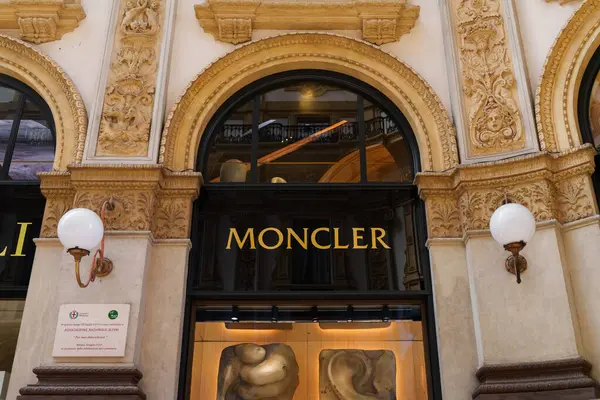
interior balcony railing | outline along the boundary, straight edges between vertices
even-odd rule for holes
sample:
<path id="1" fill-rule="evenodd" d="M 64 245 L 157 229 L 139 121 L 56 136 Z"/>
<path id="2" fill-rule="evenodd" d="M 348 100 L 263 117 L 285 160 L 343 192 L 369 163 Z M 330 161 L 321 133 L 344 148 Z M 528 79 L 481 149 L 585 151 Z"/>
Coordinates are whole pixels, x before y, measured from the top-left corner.
<path id="1" fill-rule="evenodd" d="M 259 126 L 259 142 L 264 143 L 293 143 L 306 138 L 330 126 L 329 124 L 309 124 L 285 125 L 280 123 L 267 121 Z M 216 144 L 251 144 L 252 140 L 252 125 L 246 124 L 226 124 L 216 139 Z M 359 131 L 357 122 L 349 122 L 315 139 L 314 143 L 334 143 L 358 141 L 358 137 Z M 366 136 L 367 140 L 372 139 L 381 135 L 387 135 L 398 133 L 398 128 L 394 121 L 389 117 L 379 117 L 365 121 L 366 129 Z"/>

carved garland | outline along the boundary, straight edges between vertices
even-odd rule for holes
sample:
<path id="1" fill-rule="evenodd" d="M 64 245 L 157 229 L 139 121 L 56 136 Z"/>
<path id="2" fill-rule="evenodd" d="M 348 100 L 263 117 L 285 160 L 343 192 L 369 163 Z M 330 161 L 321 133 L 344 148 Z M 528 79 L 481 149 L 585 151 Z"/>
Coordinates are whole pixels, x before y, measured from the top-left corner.
<path id="1" fill-rule="evenodd" d="M 11 70 L 18 70 L 14 77 L 27 83 L 34 82 L 33 88 L 43 97 L 52 109 L 57 135 L 57 146 L 54 167 L 59 168 L 67 165 L 71 161 L 78 162 L 82 160 L 88 124 L 87 112 L 81 96 L 75 85 L 59 65 L 50 58 L 27 44 L 5 35 L 0 35 L 0 66 L 5 65 Z M 73 160 L 67 159 L 64 154 L 65 142 L 68 137 L 73 143 L 73 154 L 69 155 Z M 17 58 L 21 57 L 42 68 L 46 74 L 33 73 L 33 68 Z M 52 90 L 49 86 L 59 85 L 60 95 L 66 98 L 68 105 L 64 105 L 57 98 L 59 94 L 53 86 Z M 66 132 L 64 127 L 68 126 L 66 118 L 73 124 L 73 132 Z"/>
<path id="2" fill-rule="evenodd" d="M 451 168 L 458 164 L 458 153 L 454 128 L 439 98 L 428 84 L 412 69 L 394 57 L 381 51 L 374 46 L 364 42 L 333 34 L 309 34 L 297 33 L 278 36 L 261 40 L 244 45 L 210 65 L 193 80 L 175 103 L 167 119 L 160 146 L 159 162 L 170 166 L 174 158 L 175 134 L 179 134 L 180 126 L 184 118 L 195 115 L 192 132 L 203 122 L 199 118 L 206 107 L 215 102 L 215 96 L 229 83 L 249 71 L 258 71 L 265 65 L 289 58 L 323 59 L 332 60 L 341 65 L 356 66 L 375 74 L 389 86 L 397 90 L 416 117 L 420 128 L 425 134 L 426 149 L 421 149 L 426 155 L 429 165 L 433 166 L 433 158 L 431 144 L 422 113 L 398 86 L 397 82 L 398 78 L 388 76 L 367 65 L 359 64 L 353 59 L 335 55 L 318 53 L 296 53 L 267 57 L 274 49 L 298 44 L 307 46 L 323 44 L 346 49 L 391 68 L 407 83 L 421 94 L 421 99 L 426 103 L 428 111 L 436 124 L 442 148 L 444 168 Z M 244 59 L 256 53 L 267 55 L 258 61 L 237 70 L 234 75 L 221 80 L 220 86 L 205 97 L 200 107 L 189 109 L 206 83 L 213 81 L 227 68 L 233 65 L 239 65 Z M 190 165 L 190 158 L 196 154 L 192 144 L 192 135 L 187 136 L 187 147 L 190 151 L 186 152 L 185 164 Z"/>
<path id="3" fill-rule="evenodd" d="M 600 0 L 586 0 L 570 19 L 557 38 L 547 58 L 543 69 L 541 81 L 536 93 L 536 118 L 541 148 L 546 151 L 555 152 L 566 147 L 560 144 L 556 133 L 566 135 L 565 140 L 571 148 L 581 142 L 579 130 L 575 116 L 577 107 L 577 96 L 573 93 L 574 81 L 587 66 L 583 62 L 586 58 L 583 53 L 596 50 L 590 45 L 600 35 Z M 554 112 L 558 106 L 562 111 L 562 120 L 558 120 L 558 113 Z M 569 66 L 567 70 L 563 70 L 565 66 Z"/>
<path id="4" fill-rule="evenodd" d="M 460 0 L 460 5 L 456 8 L 457 28 L 460 41 L 460 55 L 465 93 L 468 97 L 466 101 L 469 112 L 469 136 L 473 155 L 482 155 L 520 149 L 525 146 L 522 117 L 517 104 L 516 87 L 512 64 L 509 54 L 504 23 L 500 10 L 501 5 L 499 0 Z"/>
<path id="5" fill-rule="evenodd" d="M 115 40 L 115 46 L 107 90 L 105 96 L 96 152 L 97 156 L 143 156 L 147 155 L 155 93 L 156 75 L 159 63 L 161 22 L 164 11 L 164 0 L 140 0 L 136 2 L 121 0 L 121 18 Z"/>
<path id="6" fill-rule="evenodd" d="M 555 155 L 545 153 L 520 157 L 511 160 L 468 166 L 461 166 L 447 173 L 421 173 L 416 177 L 421 196 L 426 202 L 430 238 L 460 237 L 469 230 L 488 229 L 491 215 L 503 202 L 506 196 L 510 200 L 526 206 L 532 211 L 538 221 L 557 219 L 561 223 L 573 222 L 597 214 L 597 208 L 590 176 L 594 171 L 594 160 L 595 151 L 591 145 L 586 145 L 571 151 Z"/>

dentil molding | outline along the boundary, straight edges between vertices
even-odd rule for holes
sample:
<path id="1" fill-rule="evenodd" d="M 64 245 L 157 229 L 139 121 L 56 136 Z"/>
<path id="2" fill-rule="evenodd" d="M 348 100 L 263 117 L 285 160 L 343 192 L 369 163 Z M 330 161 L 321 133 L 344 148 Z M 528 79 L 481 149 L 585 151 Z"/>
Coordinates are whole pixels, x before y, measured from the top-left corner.
<path id="1" fill-rule="evenodd" d="M 462 237 L 467 231 L 488 229 L 491 215 L 506 199 L 523 205 L 529 208 L 538 222 L 548 220 L 556 220 L 563 224 L 580 220 L 597 214 L 598 210 L 591 177 L 595 167 L 594 162 L 595 150 L 590 144 L 561 153 L 539 153 L 507 160 L 471 165 L 463 165 L 446 172 L 426 172 L 418 174 L 416 180 L 421 197 L 425 200 L 429 233 L 429 238 L 441 238 Z"/>
<path id="2" fill-rule="evenodd" d="M 79 0 L 12 0 L 0 3 L 0 29 L 11 30 L 19 30 L 21 34 L 21 38 L 25 41 L 38 44 L 58 40 L 66 33 L 72 32 L 86 16 Z"/>
<path id="3" fill-rule="evenodd" d="M 284 30 L 362 30 L 363 40 L 379 45 L 396 41 L 414 27 L 420 13 L 420 7 L 407 4 L 407 0 L 304 0 L 300 1 L 288 0 L 207 0 L 205 4 L 195 5 L 195 13 L 203 29 L 221 41 L 235 44 L 251 41 L 253 29 Z"/>

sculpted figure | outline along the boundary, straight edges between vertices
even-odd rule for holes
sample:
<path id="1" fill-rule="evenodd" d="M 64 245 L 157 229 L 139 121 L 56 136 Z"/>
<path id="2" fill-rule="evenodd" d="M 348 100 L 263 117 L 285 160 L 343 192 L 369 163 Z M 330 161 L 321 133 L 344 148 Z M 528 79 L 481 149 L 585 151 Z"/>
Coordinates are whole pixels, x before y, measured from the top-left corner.
<path id="1" fill-rule="evenodd" d="M 284 344 L 273 344 L 262 346 L 254 344 L 241 344 L 236 346 L 232 346 L 223 350 L 220 362 L 217 395 L 217 400 L 291 400 L 299 383 L 298 373 L 299 369 L 292 348 Z"/>
<path id="2" fill-rule="evenodd" d="M 375 351 L 365 351 L 353 350 L 323 350 L 320 355 L 320 400 L 396 400 L 396 366 L 395 357 L 392 351 L 379 350 Z"/>

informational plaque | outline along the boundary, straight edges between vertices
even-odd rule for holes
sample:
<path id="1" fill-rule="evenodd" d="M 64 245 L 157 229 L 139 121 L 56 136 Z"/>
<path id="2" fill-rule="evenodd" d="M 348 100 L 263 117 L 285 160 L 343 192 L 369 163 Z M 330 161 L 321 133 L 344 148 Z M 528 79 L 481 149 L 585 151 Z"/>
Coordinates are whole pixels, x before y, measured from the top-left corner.
<path id="1" fill-rule="evenodd" d="M 53 350 L 53 357 L 124 357 L 125 349 L 130 309 L 130 304 L 63 304 L 60 308 Z"/>

